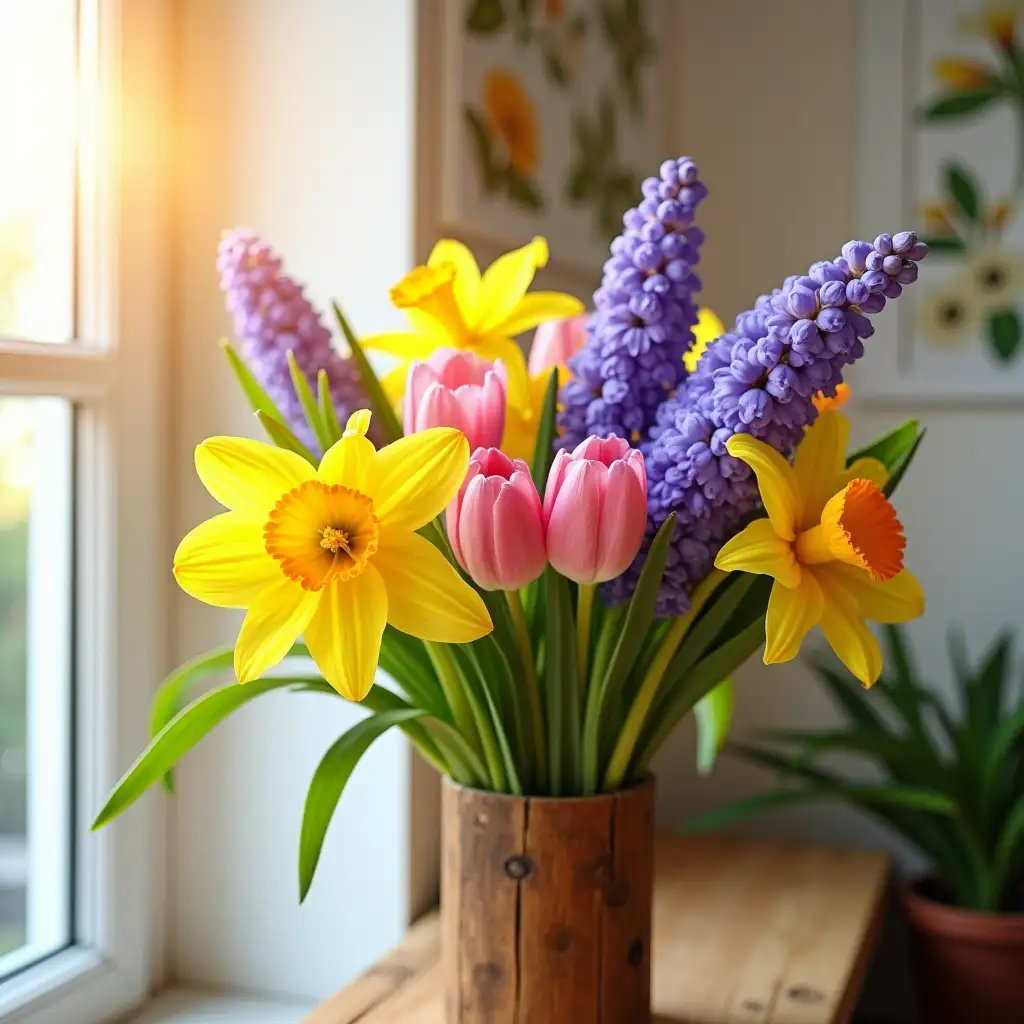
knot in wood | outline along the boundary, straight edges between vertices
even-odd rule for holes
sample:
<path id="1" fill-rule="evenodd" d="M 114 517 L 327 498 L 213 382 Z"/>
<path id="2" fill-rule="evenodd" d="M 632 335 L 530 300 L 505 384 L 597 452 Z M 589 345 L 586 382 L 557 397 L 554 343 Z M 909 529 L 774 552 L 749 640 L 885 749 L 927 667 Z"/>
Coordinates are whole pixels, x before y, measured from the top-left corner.
<path id="1" fill-rule="evenodd" d="M 522 880 L 530 876 L 533 870 L 533 861 L 525 854 L 523 855 L 515 855 L 507 859 L 505 863 L 505 871 L 508 876 L 517 880 Z"/>
<path id="2" fill-rule="evenodd" d="M 811 1005 L 822 1002 L 825 998 L 824 993 L 819 990 L 806 986 L 793 986 L 787 992 L 787 997 L 792 1001 L 800 1004 Z"/>

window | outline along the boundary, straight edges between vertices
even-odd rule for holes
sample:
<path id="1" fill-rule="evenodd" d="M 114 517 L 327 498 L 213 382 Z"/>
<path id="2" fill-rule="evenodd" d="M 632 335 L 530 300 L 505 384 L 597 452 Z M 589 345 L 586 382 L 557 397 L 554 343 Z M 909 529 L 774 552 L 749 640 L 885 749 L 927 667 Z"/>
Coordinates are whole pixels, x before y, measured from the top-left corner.
<path id="1" fill-rule="evenodd" d="M 145 737 L 146 704 L 163 670 L 162 601 L 166 592 L 161 371 L 165 309 L 166 214 L 163 126 L 167 125 L 168 0 L 0 0 L 0 106 L 4 156 L 0 163 L 0 1019 L 32 1023 L 103 1020 L 142 999 L 152 981 L 158 926 L 160 808 L 151 806 L 107 835 L 92 836 L 87 827 L 106 792 Z"/>

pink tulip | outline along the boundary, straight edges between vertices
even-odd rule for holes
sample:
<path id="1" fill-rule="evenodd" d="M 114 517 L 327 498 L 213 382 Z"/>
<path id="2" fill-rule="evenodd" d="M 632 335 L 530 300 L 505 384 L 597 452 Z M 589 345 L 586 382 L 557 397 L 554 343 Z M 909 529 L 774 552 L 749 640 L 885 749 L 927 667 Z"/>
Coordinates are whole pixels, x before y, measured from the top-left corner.
<path id="1" fill-rule="evenodd" d="M 571 453 L 563 451 L 557 453 L 548 477 L 544 501 L 547 553 L 550 563 L 558 572 L 580 584 L 595 584 L 618 577 L 630 564 L 639 550 L 645 533 L 647 482 L 643 455 L 619 437 L 612 436 L 602 439 L 591 435 Z"/>
<path id="2" fill-rule="evenodd" d="M 483 590 L 516 590 L 535 580 L 546 566 L 542 509 L 540 499 L 526 463 L 522 459 L 511 460 L 496 447 L 478 449 L 472 454 L 465 483 L 446 511 L 447 531 L 456 559 Z"/>
<path id="3" fill-rule="evenodd" d="M 459 429 L 466 435 L 471 449 L 499 446 L 504 431 L 506 411 L 505 371 L 500 360 L 493 364 L 469 352 L 448 348 L 439 348 L 424 362 L 413 362 L 407 376 L 403 414 L 403 427 L 407 435 L 433 427 L 444 426 Z"/>
<path id="4" fill-rule="evenodd" d="M 537 328 L 529 353 L 528 370 L 531 377 L 545 373 L 553 368 L 566 365 L 570 357 L 580 349 L 586 340 L 586 329 L 589 319 L 589 314 L 584 313 L 572 318 L 542 322 Z"/>

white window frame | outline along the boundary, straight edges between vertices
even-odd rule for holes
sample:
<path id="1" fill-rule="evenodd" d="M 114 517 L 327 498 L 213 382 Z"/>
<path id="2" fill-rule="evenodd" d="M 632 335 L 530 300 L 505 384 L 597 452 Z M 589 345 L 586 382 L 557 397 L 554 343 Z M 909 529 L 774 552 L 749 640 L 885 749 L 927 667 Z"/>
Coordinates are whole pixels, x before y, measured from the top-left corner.
<path id="1" fill-rule="evenodd" d="M 147 737 L 149 700 L 166 667 L 170 545 L 167 492 L 169 277 L 169 159 L 173 25 L 170 0 L 80 0 L 82 39 L 81 75 L 98 107 L 85 113 L 79 160 L 76 343 L 60 345 L 0 339 L 0 394 L 57 395 L 75 402 L 75 655 L 74 944 L 0 983 L 0 1019 L 11 1024 L 89 1024 L 110 1019 L 140 1003 L 160 981 L 162 971 L 165 813 L 163 803 L 148 799 L 114 825 L 95 835 L 88 828 L 113 784 L 138 754 Z"/>

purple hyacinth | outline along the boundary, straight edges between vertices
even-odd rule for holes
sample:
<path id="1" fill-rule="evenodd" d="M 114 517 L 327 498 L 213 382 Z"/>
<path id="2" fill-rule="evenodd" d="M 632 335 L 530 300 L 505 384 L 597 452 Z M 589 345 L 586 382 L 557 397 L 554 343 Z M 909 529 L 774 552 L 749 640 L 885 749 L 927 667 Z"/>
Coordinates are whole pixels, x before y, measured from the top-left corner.
<path id="1" fill-rule="evenodd" d="M 624 215 L 624 232 L 611 243 L 611 258 L 605 263 L 602 284 L 594 296 L 595 311 L 589 326 L 589 340 L 569 363 L 574 378 L 563 388 L 560 445 L 571 449 L 590 434 L 616 434 L 625 438 L 646 438 L 661 403 L 677 388 L 684 374 L 682 357 L 694 341 L 692 330 L 699 312 L 692 298 L 702 285 L 694 271 L 704 234 L 693 224 L 695 210 L 708 193 L 692 160 L 683 158 L 662 163 L 659 176 L 646 179 L 642 185 L 643 201 Z"/>
<path id="2" fill-rule="evenodd" d="M 758 299 L 753 309 L 738 315 L 734 330 L 711 343 L 693 374 L 660 407 L 646 447 L 649 491 L 648 541 L 671 511 L 677 513 L 677 524 L 659 599 L 659 615 L 678 615 L 688 608 L 690 590 L 710 569 L 718 549 L 760 502 L 757 485 L 749 466 L 728 454 L 725 443 L 736 433 L 750 433 L 790 458 L 808 425 L 817 417 L 812 398 L 818 391 L 833 397 L 846 367 L 864 354 L 863 342 L 875 332 L 870 318 L 918 277 L 918 263 L 928 252 L 913 232 L 880 235 L 872 242 L 850 241 L 836 260 L 813 264 L 806 275 L 787 278 L 782 287 Z M 643 551 L 629 572 L 608 585 L 610 600 L 622 600 L 631 592 L 644 557 Z"/>
<path id="3" fill-rule="evenodd" d="M 293 431 L 316 455 L 321 453 L 292 384 L 286 353 L 291 350 L 315 394 L 319 369 L 327 370 L 334 407 L 343 426 L 350 412 L 367 404 L 354 363 L 336 352 L 318 311 L 305 295 L 303 286 L 283 271 L 283 259 L 260 236 L 245 228 L 225 233 L 218 248 L 217 267 L 221 275 L 220 287 L 225 293 L 227 309 L 233 314 L 236 334 L 242 341 L 244 358 Z"/>

